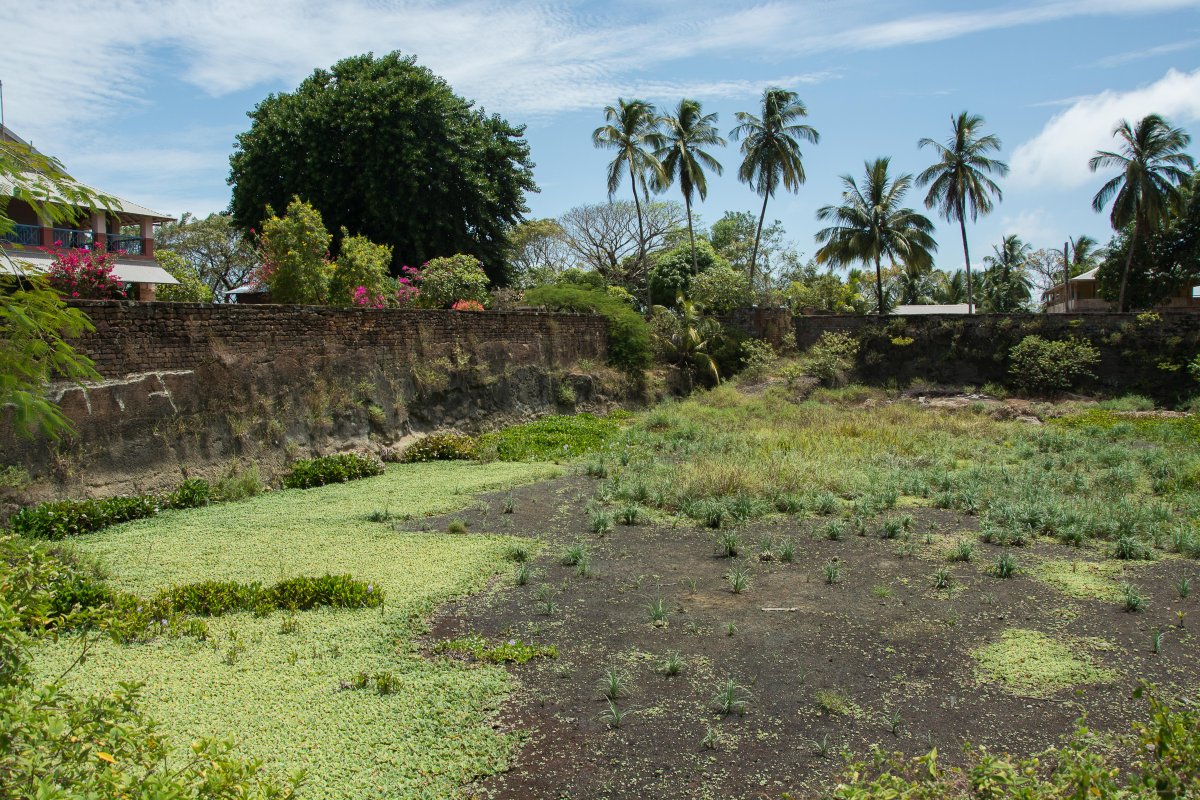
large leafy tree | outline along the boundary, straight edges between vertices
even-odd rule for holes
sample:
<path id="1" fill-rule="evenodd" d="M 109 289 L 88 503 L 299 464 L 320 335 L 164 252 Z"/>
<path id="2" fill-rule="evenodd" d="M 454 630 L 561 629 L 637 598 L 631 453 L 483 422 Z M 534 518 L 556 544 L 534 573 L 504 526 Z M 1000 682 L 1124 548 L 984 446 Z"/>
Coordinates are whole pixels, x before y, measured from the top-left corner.
<path id="1" fill-rule="evenodd" d="M 720 176 L 724 168 L 704 147 L 724 147 L 727 141 L 719 135 L 716 125 L 718 117 L 716 113 L 704 114 L 700 101 L 685 98 L 680 101 L 674 114 L 664 117 L 661 122 L 665 129 L 663 143 L 656 155 L 663 167 L 663 174 L 656 184 L 657 188 L 664 189 L 677 182 L 683 195 L 687 214 L 689 238 L 693 249 L 693 275 L 699 271 L 695 253 L 695 239 L 692 210 L 693 198 L 698 195 L 701 201 L 707 197 L 706 167 Z"/>
<path id="2" fill-rule="evenodd" d="M 993 247 L 993 254 L 984 258 L 986 266 L 982 288 L 983 304 L 987 311 L 998 313 L 1009 313 L 1023 309 L 1030 301 L 1032 284 L 1026 268 L 1033 249 L 1016 235 L 1009 235 L 1004 237 L 1001 243 Z"/>
<path id="3" fill-rule="evenodd" d="M 754 277 L 759 247 L 768 201 L 780 186 L 789 191 L 796 192 L 806 179 L 800 147 L 800 139 L 815 144 L 819 142 L 819 134 L 815 128 L 797 121 L 807 116 L 807 108 L 795 92 L 776 87 L 765 89 L 761 102 L 761 117 L 747 112 L 737 112 L 735 116 L 739 123 L 731 132 L 732 139 L 743 139 L 741 149 L 743 159 L 738 172 L 739 180 L 749 185 L 763 200 L 749 266 L 750 285 L 754 286 Z"/>
<path id="4" fill-rule="evenodd" d="M 1127 311 L 1126 295 L 1132 263 L 1139 244 L 1168 221 L 1172 212 L 1179 208 L 1181 199 L 1180 186 L 1188 179 L 1188 171 L 1194 167 L 1193 159 L 1183 151 L 1190 144 L 1190 137 L 1182 128 L 1173 128 L 1158 114 L 1149 114 L 1133 127 L 1128 120 L 1122 120 L 1112 132 L 1120 144 L 1119 151 L 1099 151 L 1089 160 L 1089 168 L 1094 172 L 1102 168 L 1117 168 L 1120 172 L 1104 184 L 1094 197 L 1092 207 L 1098 214 L 1112 201 L 1110 219 L 1114 229 L 1119 231 L 1127 226 L 1132 226 L 1128 251 L 1123 271 L 1118 299 L 1118 311 Z"/>
<path id="5" fill-rule="evenodd" d="M 480 258 L 494 283 L 506 282 L 506 231 L 526 214 L 525 192 L 536 191 L 524 130 L 454 94 L 449 84 L 408 57 L 393 53 L 377 58 L 369 54 L 341 60 L 329 70 L 317 70 L 292 93 L 271 94 L 250 113 L 251 128 L 238 136 L 228 181 L 233 187 L 231 209 L 235 224 L 245 232 L 260 226 L 268 204 L 281 209 L 296 195 L 316 206 L 330 230 L 346 229 L 393 248 L 393 275 L 405 264 L 417 265 L 435 257 L 466 253 Z"/>
<path id="6" fill-rule="evenodd" d="M 946 220 L 959 222 L 966 270 L 967 303 L 973 303 L 973 292 L 971 266 L 965 223 L 968 213 L 973 221 L 993 211 L 993 199 L 1002 200 L 1002 192 L 991 176 L 1005 176 L 1008 172 L 1008 165 L 987 155 L 1001 148 L 1000 139 L 992 134 L 979 136 L 984 121 L 982 117 L 964 111 L 952 120 L 952 133 L 944 144 L 929 138 L 920 139 L 920 148 L 933 147 L 939 159 L 918 176 L 918 185 L 930 187 L 924 203 L 928 209 L 936 208 Z"/>
<path id="7" fill-rule="evenodd" d="M 168 250 L 177 254 L 218 299 L 224 299 L 229 291 L 243 285 L 258 262 L 254 247 L 233 224 L 230 215 L 213 213 L 202 219 L 185 212 L 178 222 L 169 222 L 157 227 L 155 231 L 156 250 Z"/>
<path id="8" fill-rule="evenodd" d="M 610 200 L 619 188 L 624 175 L 628 174 L 637 217 L 639 237 L 638 263 L 645 261 L 645 236 L 639 187 L 647 203 L 649 199 L 647 175 L 661 183 L 664 178 L 663 169 L 654 153 L 663 146 L 658 117 L 653 105 L 646 101 L 637 99 L 627 100 L 619 98 L 617 107 L 607 106 L 604 111 L 606 124 L 595 129 L 592 136 L 594 147 L 612 150 L 617 152 L 607 169 L 607 187 Z"/>
<path id="9" fill-rule="evenodd" d="M 893 179 L 889 174 L 890 158 L 880 158 L 865 164 L 865 174 L 861 187 L 851 175 L 842 176 L 844 188 L 842 205 L 824 206 L 816 212 L 818 220 L 834 223 L 816 233 L 816 241 L 822 245 L 815 256 L 818 262 L 842 267 L 858 261 L 875 267 L 877 313 L 883 314 L 887 308 L 883 288 L 881 262 L 884 257 L 919 268 L 930 264 L 938 245 L 932 236 L 933 224 L 928 218 L 902 205 L 903 198 L 912 185 L 912 176 L 904 173 Z"/>

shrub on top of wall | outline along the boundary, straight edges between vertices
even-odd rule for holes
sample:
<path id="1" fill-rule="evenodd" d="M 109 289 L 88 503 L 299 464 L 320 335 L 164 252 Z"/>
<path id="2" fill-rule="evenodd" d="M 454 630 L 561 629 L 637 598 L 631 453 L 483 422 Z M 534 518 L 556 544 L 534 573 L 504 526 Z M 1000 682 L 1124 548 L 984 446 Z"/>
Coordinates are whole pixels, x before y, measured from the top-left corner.
<path id="1" fill-rule="evenodd" d="M 650 329 L 645 319 L 627 304 L 603 291 L 568 285 L 543 285 L 526 291 L 524 298 L 527 305 L 544 307 L 551 310 L 579 313 L 595 313 L 606 317 L 609 327 L 609 359 L 614 366 L 629 371 L 645 369 L 651 362 L 651 340 Z"/>
<path id="2" fill-rule="evenodd" d="M 382 474 L 384 470 L 383 464 L 378 458 L 351 453 L 330 455 L 308 460 L 299 460 L 293 463 L 289 472 L 283 479 L 283 488 L 295 488 L 306 489 L 334 483 L 339 483 Z"/>
<path id="3" fill-rule="evenodd" d="M 1071 389 L 1083 378 L 1095 377 L 1090 368 L 1100 362 L 1100 353 L 1089 341 L 1073 338 L 1058 340 L 1048 340 L 1036 335 L 1028 335 L 1010 350 L 1010 376 L 1016 385 L 1027 391 L 1059 391 Z"/>

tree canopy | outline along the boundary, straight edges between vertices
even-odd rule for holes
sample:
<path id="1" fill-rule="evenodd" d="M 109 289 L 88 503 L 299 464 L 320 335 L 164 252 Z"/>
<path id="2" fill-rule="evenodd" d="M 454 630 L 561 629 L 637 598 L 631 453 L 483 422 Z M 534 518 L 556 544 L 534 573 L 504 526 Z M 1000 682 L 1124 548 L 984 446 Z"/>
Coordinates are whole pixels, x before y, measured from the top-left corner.
<path id="1" fill-rule="evenodd" d="M 231 207 L 234 223 L 245 232 L 260 226 L 268 205 L 283 209 L 295 195 L 311 203 L 334 232 L 342 228 L 393 248 L 392 274 L 405 264 L 418 265 L 432 258 L 463 253 L 479 257 L 494 284 L 507 282 L 506 231 L 526 214 L 525 193 L 536 191 L 524 130 L 456 95 L 445 81 L 409 57 L 394 52 L 377 58 L 370 53 L 341 60 L 329 70 L 318 69 L 292 93 L 271 94 L 250 112 L 251 128 L 238 136 L 228 181 L 233 188 Z M 340 233 L 335 233 L 335 250 L 340 244 Z"/>

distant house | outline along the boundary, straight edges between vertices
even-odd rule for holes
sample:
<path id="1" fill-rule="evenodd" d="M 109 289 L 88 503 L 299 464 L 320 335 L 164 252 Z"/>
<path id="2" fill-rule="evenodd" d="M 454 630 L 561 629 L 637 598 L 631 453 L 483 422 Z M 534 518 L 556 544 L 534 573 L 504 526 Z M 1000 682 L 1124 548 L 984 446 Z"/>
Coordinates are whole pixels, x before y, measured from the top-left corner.
<path id="1" fill-rule="evenodd" d="M 99 244 L 117 256 L 113 272 L 118 279 L 133 286 L 136 299 L 146 301 L 154 299 L 156 285 L 179 283 L 154 260 L 154 226 L 175 219 L 79 182 L 75 184 L 91 193 L 103 195 L 112 201 L 112 208 L 79 208 L 80 215 L 72 228 L 56 227 L 51 220 L 39 217 L 34 208 L 14 195 L 21 184 L 0 177 L 0 196 L 10 197 L 6 213 L 15 222 L 15 229 L 0 239 L 0 245 L 11 259 L 20 261 L 33 271 L 46 271 L 54 259 L 41 248 L 91 248 Z M 0 142 L 16 142 L 26 146 L 30 145 L 6 127 L 0 125 Z M 0 272 L 12 272 L 13 268 L 8 258 L 0 261 Z"/>
<path id="2" fill-rule="evenodd" d="M 1098 293 L 1098 267 L 1070 279 L 1066 284 L 1061 283 L 1048 289 L 1043 293 L 1042 300 L 1046 313 L 1065 313 L 1106 312 L 1114 309 L 1115 303 L 1101 298 Z M 1185 286 L 1180 288 L 1163 302 L 1155 306 L 1156 310 L 1183 311 L 1200 311 L 1200 287 L 1191 287 Z"/>

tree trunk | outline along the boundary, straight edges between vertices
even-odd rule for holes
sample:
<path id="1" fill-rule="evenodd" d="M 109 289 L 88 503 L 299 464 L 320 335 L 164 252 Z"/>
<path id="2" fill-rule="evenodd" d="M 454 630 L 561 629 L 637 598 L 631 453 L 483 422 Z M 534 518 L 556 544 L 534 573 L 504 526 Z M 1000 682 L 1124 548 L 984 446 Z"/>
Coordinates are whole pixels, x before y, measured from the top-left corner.
<path id="1" fill-rule="evenodd" d="M 1064 309 L 1065 313 L 1070 313 L 1070 291 L 1069 282 L 1071 278 L 1071 273 L 1069 251 L 1069 247 L 1070 241 L 1064 243 L 1063 254 L 1064 252 L 1064 273 L 1065 277 L 1064 284 Z"/>
<path id="2" fill-rule="evenodd" d="M 1133 231 L 1129 245 L 1129 251 L 1123 271 L 1118 304 L 1118 312 L 1124 312 L 1127 310 L 1126 305 L 1127 281 L 1129 276 L 1140 229 L 1140 222 L 1135 222 Z"/>
<path id="3" fill-rule="evenodd" d="M 880 257 L 876 254 L 875 261 L 876 282 L 877 294 L 877 315 L 882 316 L 884 313 L 884 298 L 882 285 Z"/>
<path id="4" fill-rule="evenodd" d="M 632 161 L 630 161 L 629 166 L 631 185 L 635 202 L 635 207 L 637 215 L 639 235 L 638 252 L 638 266 L 645 274 L 646 311 L 649 311 L 651 307 L 649 281 L 649 271 L 646 266 L 645 239 L 641 206 L 637 190 L 637 183 Z"/>
<path id="5" fill-rule="evenodd" d="M 960 224 L 960 229 L 961 237 L 964 253 L 966 272 L 967 294 L 968 314 L 974 314 L 973 291 L 973 286 L 968 244 L 965 226 L 965 216 L 962 202 L 960 198 L 958 205 L 958 213 Z"/>
<path id="6" fill-rule="evenodd" d="M 689 235 L 693 265 L 693 277 L 698 276 L 698 261 L 696 251 L 691 209 L 690 197 L 686 192 L 684 195 L 687 214 Z"/>
<path id="7" fill-rule="evenodd" d="M 761 234 L 765 219 L 765 214 L 769 197 L 771 193 L 771 180 L 769 174 L 767 180 L 766 190 L 755 237 L 749 273 L 750 288 L 752 293 L 754 292 L 754 279 L 756 268 L 756 261 L 760 243 Z"/>

